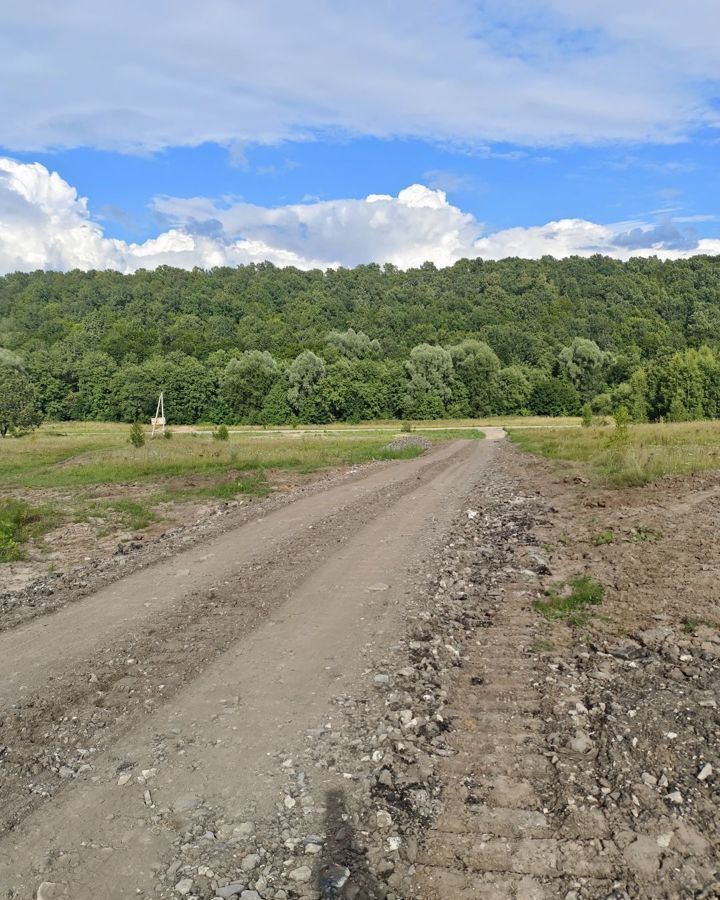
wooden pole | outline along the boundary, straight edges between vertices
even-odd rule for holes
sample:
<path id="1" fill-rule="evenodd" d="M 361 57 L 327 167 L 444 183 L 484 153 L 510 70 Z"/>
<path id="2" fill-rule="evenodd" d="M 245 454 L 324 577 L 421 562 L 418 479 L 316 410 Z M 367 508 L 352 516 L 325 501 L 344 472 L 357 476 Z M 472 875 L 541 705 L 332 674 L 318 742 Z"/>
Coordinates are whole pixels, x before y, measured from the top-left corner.
<path id="1" fill-rule="evenodd" d="M 159 396 L 155 416 L 152 420 L 152 430 L 151 437 L 154 437 L 157 426 L 160 425 L 164 434 L 165 430 L 164 399 L 164 394 L 162 391 Z"/>

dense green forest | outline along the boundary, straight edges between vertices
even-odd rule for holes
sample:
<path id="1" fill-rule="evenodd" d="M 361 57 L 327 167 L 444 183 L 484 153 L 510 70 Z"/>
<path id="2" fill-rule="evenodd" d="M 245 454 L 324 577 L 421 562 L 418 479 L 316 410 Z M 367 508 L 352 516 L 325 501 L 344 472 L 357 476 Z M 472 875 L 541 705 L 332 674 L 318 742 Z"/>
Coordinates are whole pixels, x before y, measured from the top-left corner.
<path id="1" fill-rule="evenodd" d="M 637 258 L 625 263 L 596 255 L 591 258 L 485 261 L 467 259 L 440 271 L 431 264 L 407 271 L 373 265 L 322 272 L 264 265 L 187 271 L 167 267 L 125 275 L 108 271 L 14 274 L 0 278 L 0 378 L 19 372 L 34 385 L 41 414 L 50 419 L 146 420 L 153 412 L 159 390 L 164 389 L 169 422 L 276 423 L 503 414 L 575 414 L 588 402 L 597 413 L 607 413 L 624 403 L 635 420 L 714 418 L 720 414 L 720 257 L 697 257 L 679 262 Z"/>

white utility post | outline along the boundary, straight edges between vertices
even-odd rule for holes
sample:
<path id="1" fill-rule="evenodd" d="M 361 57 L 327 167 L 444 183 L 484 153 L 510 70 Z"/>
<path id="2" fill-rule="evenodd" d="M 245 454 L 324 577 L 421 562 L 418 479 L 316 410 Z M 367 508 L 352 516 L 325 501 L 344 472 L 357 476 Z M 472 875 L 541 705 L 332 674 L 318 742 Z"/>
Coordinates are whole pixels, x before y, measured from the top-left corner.
<path id="1" fill-rule="evenodd" d="M 155 417 L 151 418 L 152 432 L 151 437 L 154 437 L 157 428 L 161 428 L 162 433 L 165 433 L 166 420 L 164 414 L 164 395 L 162 391 L 159 396 Z"/>

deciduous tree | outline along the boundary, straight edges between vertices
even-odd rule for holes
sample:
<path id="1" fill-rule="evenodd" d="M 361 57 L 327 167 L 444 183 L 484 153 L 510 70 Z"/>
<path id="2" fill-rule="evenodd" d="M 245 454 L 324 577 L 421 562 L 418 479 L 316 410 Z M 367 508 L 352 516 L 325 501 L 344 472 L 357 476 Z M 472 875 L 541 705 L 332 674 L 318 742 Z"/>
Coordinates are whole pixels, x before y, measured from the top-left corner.
<path id="1" fill-rule="evenodd" d="M 5 437 L 9 431 L 19 430 L 23 431 L 32 429 L 38 426 L 42 418 L 37 403 L 37 394 L 34 386 L 27 375 L 15 368 L 7 366 L 0 366 L 0 436 Z"/>

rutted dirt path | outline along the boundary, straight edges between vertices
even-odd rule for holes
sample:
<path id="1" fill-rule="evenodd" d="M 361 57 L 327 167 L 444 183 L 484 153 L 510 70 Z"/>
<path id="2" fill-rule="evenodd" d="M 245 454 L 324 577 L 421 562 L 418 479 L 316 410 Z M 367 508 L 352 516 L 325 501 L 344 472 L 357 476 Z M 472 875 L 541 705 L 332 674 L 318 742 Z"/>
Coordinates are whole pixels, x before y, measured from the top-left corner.
<path id="1" fill-rule="evenodd" d="M 418 460 L 381 467 L 213 539 L 226 549 L 212 586 L 202 582 L 149 606 L 134 594 L 155 582 L 149 568 L 110 587 L 127 591 L 133 617 L 94 623 L 81 610 L 96 609 L 91 595 L 0 637 L 19 648 L 3 676 L 17 679 L 0 704 L 0 800 L 5 830 L 0 842 L 0 895 L 15 900 L 124 900 L 132 897 L 263 900 L 470 900 L 709 900 L 720 897 L 719 692 L 720 475 L 670 480 L 632 491 L 604 492 L 576 483 L 500 440 L 448 444 Z M 605 599 L 582 624 L 544 621 L 532 603 L 577 574 L 594 577 L 605 586 Z M 88 632 L 71 645 L 52 640 L 52 622 L 63 618 Z M 206 572 L 218 563 L 204 544 L 188 552 Z M 44 659 L 23 657 L 28 632 L 43 642 Z M 267 542 L 255 547 L 251 533 L 264 527 Z M 600 531 L 614 534 L 607 544 L 594 541 Z M 245 556 L 234 566 L 233 539 Z"/>
<path id="2" fill-rule="evenodd" d="M 50 678 L 86 659 L 98 647 L 112 646 L 130 632 L 142 629 L 188 598 L 220 591 L 236 579 L 243 566 L 254 566 L 256 571 L 277 565 L 277 560 L 288 557 L 290 543 L 295 554 L 309 541 L 317 554 L 352 532 L 368 514 L 375 516 L 384 503 L 416 487 L 416 480 L 431 477 L 459 451 L 457 445 L 444 445 L 429 457 L 377 470 L 360 480 L 332 488 L 253 519 L 245 525 L 195 546 L 149 568 L 139 570 L 56 612 L 51 619 L 39 619 L 0 635 L 0 705 L 35 691 Z M 312 531 L 339 513 L 351 527 L 338 529 L 336 520 L 326 534 Z"/>
<path id="3" fill-rule="evenodd" d="M 126 898 L 151 889 L 155 867 L 168 848 L 169 832 L 140 821 L 152 816 L 162 797 L 174 810 L 188 794 L 236 806 L 249 802 L 261 812 L 272 807 L 275 786 L 263 782 L 269 752 L 293 746 L 299 732 L 326 714 L 329 698 L 341 685 L 350 688 L 362 672 L 364 646 L 391 644 L 402 623 L 404 599 L 422 577 L 421 564 L 441 542 L 466 493 L 482 478 L 483 465 L 493 452 L 492 441 L 463 441 L 445 445 L 422 459 L 388 466 L 351 485 L 319 493 L 151 569 L 142 570 L 88 597 L 0 636 L 0 668 L 3 748 L 2 809 L 7 832 L 0 846 L 0 884 L 11 896 L 31 897 L 39 880 L 57 881 L 71 898 Z M 157 770 L 151 795 L 118 785 L 118 772 L 137 767 Z"/>

